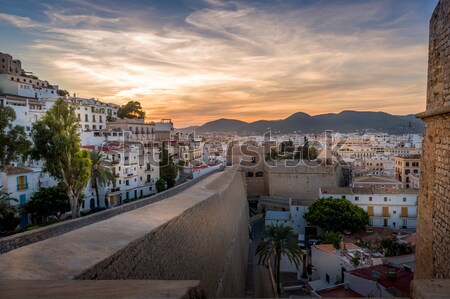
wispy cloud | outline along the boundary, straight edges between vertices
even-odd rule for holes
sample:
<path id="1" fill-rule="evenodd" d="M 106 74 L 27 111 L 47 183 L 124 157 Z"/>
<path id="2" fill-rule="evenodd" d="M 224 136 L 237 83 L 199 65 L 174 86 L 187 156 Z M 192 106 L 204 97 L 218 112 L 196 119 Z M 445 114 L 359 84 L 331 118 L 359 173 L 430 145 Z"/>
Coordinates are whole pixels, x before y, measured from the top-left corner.
<path id="1" fill-rule="evenodd" d="M 47 71 L 40 75 L 81 96 L 96 97 L 122 104 L 131 99 L 140 99 L 152 119 L 171 117 L 180 125 L 199 123 L 221 117 L 230 117 L 248 120 L 281 118 L 298 111 L 310 113 L 337 112 L 344 109 L 379 110 L 400 114 L 418 112 L 424 107 L 427 48 L 426 28 L 418 28 L 415 21 L 418 17 L 414 7 L 405 6 L 399 13 L 388 1 L 356 2 L 322 5 L 318 2 L 298 7 L 286 5 L 276 6 L 259 3 L 204 0 L 204 6 L 176 18 L 159 16 L 156 10 L 139 11 L 123 8 L 119 11 L 113 7 L 80 0 L 72 0 L 78 6 L 61 9 L 50 6 L 45 7 L 46 20 L 36 20 L 11 14 L 1 13 L 0 18 L 36 37 L 29 44 L 29 60 L 22 59 L 26 69 L 28 60 L 47 66 Z M 83 13 L 83 7 L 91 13 Z"/>

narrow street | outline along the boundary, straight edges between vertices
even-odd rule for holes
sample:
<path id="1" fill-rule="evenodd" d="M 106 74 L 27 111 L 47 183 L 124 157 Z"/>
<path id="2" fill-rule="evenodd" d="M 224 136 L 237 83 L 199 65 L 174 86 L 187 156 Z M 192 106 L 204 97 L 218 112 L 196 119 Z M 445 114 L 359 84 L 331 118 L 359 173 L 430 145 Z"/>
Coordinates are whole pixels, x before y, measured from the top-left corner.
<path id="1" fill-rule="evenodd" d="M 259 242 L 263 236 L 264 224 L 264 219 L 262 218 L 251 222 L 253 236 L 253 240 L 250 242 L 249 247 L 248 270 L 247 279 L 246 296 L 249 298 L 274 298 L 275 296 L 273 291 L 270 277 L 269 270 L 266 266 L 258 264 L 258 257 L 254 255 Z"/>

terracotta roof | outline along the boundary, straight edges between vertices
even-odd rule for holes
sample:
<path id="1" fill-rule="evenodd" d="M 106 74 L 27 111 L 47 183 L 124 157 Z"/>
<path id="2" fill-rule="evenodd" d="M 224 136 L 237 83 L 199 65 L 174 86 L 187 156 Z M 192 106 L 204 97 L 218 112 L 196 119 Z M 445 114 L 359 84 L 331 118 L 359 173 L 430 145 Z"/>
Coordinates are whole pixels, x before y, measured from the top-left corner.
<path id="1" fill-rule="evenodd" d="M 317 249 L 321 250 L 330 254 L 334 254 L 336 251 L 333 244 L 316 244 L 318 245 L 314 245 Z M 345 249 L 347 250 L 360 249 L 360 247 L 352 243 L 345 243 Z"/>
<path id="2" fill-rule="evenodd" d="M 363 187 L 358 187 L 354 188 L 346 187 L 321 187 L 321 193 L 324 194 L 345 195 L 360 194 L 418 194 L 418 189 L 412 188 L 385 188 Z"/>
<path id="3" fill-rule="evenodd" d="M 409 235 L 405 237 L 401 238 L 401 240 L 409 243 L 412 245 L 415 245 L 416 243 L 416 235 L 415 233 L 410 235 Z"/>
<path id="4" fill-rule="evenodd" d="M 380 272 L 381 276 L 378 282 L 386 288 L 386 289 L 391 288 L 395 289 L 401 292 L 405 297 L 409 297 L 410 293 L 410 284 L 413 279 L 414 273 L 410 272 L 406 272 L 397 267 L 390 265 L 382 264 L 370 267 L 357 269 L 347 272 L 350 274 L 368 280 L 372 280 L 372 272 L 375 271 Z M 396 278 L 389 278 L 387 274 L 389 268 L 393 268 L 397 270 Z"/>
<path id="5" fill-rule="evenodd" d="M 344 285 L 330 289 L 328 289 L 321 291 L 317 293 L 323 298 L 353 298 L 364 297 L 350 289 L 346 289 Z"/>
<path id="6" fill-rule="evenodd" d="M 12 175 L 26 173 L 32 172 L 33 170 L 29 168 L 23 167 L 8 167 L 3 171 L 8 175 Z"/>

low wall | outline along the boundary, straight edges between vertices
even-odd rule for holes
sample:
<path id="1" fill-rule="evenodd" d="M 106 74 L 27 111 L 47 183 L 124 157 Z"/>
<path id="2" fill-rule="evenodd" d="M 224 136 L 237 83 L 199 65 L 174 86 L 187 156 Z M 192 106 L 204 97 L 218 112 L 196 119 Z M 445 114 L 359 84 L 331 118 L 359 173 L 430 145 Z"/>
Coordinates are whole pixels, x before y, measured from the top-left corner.
<path id="1" fill-rule="evenodd" d="M 187 189 L 206 177 L 221 170 L 221 168 L 217 168 L 212 171 L 194 179 L 152 196 L 128 203 L 103 211 L 83 217 L 62 222 L 25 232 L 2 238 L 0 238 L 0 254 L 37 242 L 63 234 L 83 227 L 115 216 L 156 202 L 175 195 Z"/>
<path id="2" fill-rule="evenodd" d="M 244 297 L 248 252 L 248 209 L 243 180 L 236 167 L 232 167 L 223 172 L 214 174 L 182 192 L 164 200 L 58 236 L 11 251 L 0 256 L 0 280 L 65 280 L 69 279 L 90 280 L 142 279 L 147 280 L 197 280 L 201 282 L 197 288 L 209 297 Z"/>

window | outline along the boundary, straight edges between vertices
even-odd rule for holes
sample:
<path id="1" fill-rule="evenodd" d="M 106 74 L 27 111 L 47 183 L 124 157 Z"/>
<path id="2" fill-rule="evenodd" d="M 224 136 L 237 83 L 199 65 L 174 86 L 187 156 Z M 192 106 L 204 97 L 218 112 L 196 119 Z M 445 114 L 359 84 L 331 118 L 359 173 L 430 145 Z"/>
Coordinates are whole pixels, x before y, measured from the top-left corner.
<path id="1" fill-rule="evenodd" d="M 409 162 L 406 162 L 406 167 L 409 167 Z"/>
<path id="2" fill-rule="evenodd" d="M 406 202 L 406 197 L 404 197 L 403 200 L 403 202 Z"/>
<path id="3" fill-rule="evenodd" d="M 330 278 L 328 274 L 326 274 L 326 282 L 329 283 L 330 283 Z"/>
<path id="4" fill-rule="evenodd" d="M 346 196 L 344 195 L 342 195 L 342 199 L 346 199 Z"/>
<path id="5" fill-rule="evenodd" d="M 129 186 L 129 180 L 125 180 L 126 187 L 127 186 Z"/>
<path id="6" fill-rule="evenodd" d="M 88 115 L 86 113 L 85 117 L 85 121 L 88 122 L 89 120 L 88 119 Z"/>
<path id="7" fill-rule="evenodd" d="M 253 172 L 247 172 L 247 177 L 253 177 Z"/>
<path id="8" fill-rule="evenodd" d="M 28 187 L 27 176 L 19 176 L 16 178 L 17 186 L 17 190 L 24 190 L 28 189 Z"/>
<path id="9" fill-rule="evenodd" d="M 373 201 L 371 200 L 373 199 L 370 195 L 369 200 L 369 201 Z"/>
<path id="10" fill-rule="evenodd" d="M 359 197 L 357 195 L 355 198 L 355 201 L 359 201 Z"/>
<path id="11" fill-rule="evenodd" d="M 387 197 L 384 197 L 384 201 L 387 202 Z"/>

